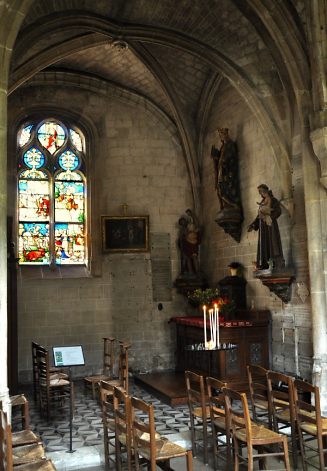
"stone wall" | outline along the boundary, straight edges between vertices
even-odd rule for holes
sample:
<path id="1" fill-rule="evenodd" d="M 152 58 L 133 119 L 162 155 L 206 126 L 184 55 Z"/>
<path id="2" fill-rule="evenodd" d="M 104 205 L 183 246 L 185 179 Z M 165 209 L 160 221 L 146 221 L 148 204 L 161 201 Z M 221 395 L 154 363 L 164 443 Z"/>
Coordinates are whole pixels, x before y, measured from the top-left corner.
<path id="1" fill-rule="evenodd" d="M 256 187 L 262 183 L 267 184 L 278 199 L 282 199 L 281 172 L 264 133 L 257 120 L 235 90 L 225 80 L 214 102 L 206 136 L 205 153 L 203 160 L 202 194 L 204 237 L 201 255 L 201 262 L 212 285 L 228 274 L 228 264 L 232 261 L 237 261 L 243 264 L 245 277 L 247 281 L 247 298 L 248 308 L 252 306 L 258 309 L 269 309 L 272 314 L 272 367 L 280 371 L 295 372 L 309 380 L 311 380 L 312 355 L 311 312 L 306 290 L 309 285 L 308 265 L 306 245 L 306 235 L 302 163 L 299 147 L 299 138 L 295 133 L 292 152 L 292 175 L 294 211 L 283 208 L 282 216 L 278 219 L 286 265 L 295 270 L 296 280 L 292 287 L 292 297 L 290 303 L 285 304 L 253 277 L 252 261 L 256 260 L 257 240 L 257 232 L 247 232 L 247 228 L 257 215 L 257 203 L 260 199 Z M 219 203 L 214 187 L 214 170 L 210 155 L 211 145 L 221 146 L 216 131 L 217 127 L 229 127 L 231 139 L 238 143 L 241 191 L 244 219 L 240 244 L 236 242 L 216 224 L 215 219 L 219 210 Z"/>
<path id="2" fill-rule="evenodd" d="M 64 114 L 70 107 L 82 123 L 85 115 L 97 130 L 98 138 L 89 146 L 93 153 L 89 157 L 89 193 L 91 200 L 91 211 L 89 216 L 92 220 L 91 242 L 89 255 L 92 261 L 90 273 L 63 267 L 54 271 L 33 267 L 26 267 L 19 271 L 18 290 L 19 360 L 19 376 L 22 383 L 31 379 L 31 341 L 34 340 L 46 346 L 82 344 L 85 350 L 86 368 L 76 368 L 74 375 L 82 376 L 100 370 L 102 363 L 102 336 L 111 336 L 131 342 L 130 357 L 130 368 L 135 371 L 143 371 L 173 368 L 175 331 L 168 321 L 170 317 L 183 313 L 185 300 L 172 290 L 163 300 L 153 295 L 153 278 L 154 262 L 157 258 L 156 246 L 161 235 L 167 242 L 164 264 L 169 267 L 172 281 L 177 277 L 179 268 L 179 256 L 176 243 L 179 217 L 188 207 L 192 207 L 192 197 L 182 150 L 174 134 L 172 125 L 147 111 L 144 107 L 121 102 L 113 99 L 107 100 L 91 94 L 87 95 L 75 90 L 65 91 L 60 87 L 46 91 L 30 88 L 12 97 L 10 102 L 11 118 L 15 123 L 21 109 L 29 110 L 33 103 L 33 109 L 45 101 L 50 110 L 62 108 Z M 122 206 L 127 203 L 127 215 L 149 215 L 150 225 L 150 249 L 149 253 L 125 254 L 103 254 L 100 247 L 101 239 L 100 215 L 122 215 Z M 15 186 L 11 183 L 10 212 L 14 212 Z M 10 157 L 11 178 L 15 170 L 13 148 Z M 163 310 L 157 309 L 160 301 L 163 305 Z M 15 136 L 10 136 L 12 148 Z"/>
<path id="3" fill-rule="evenodd" d="M 32 87 L 17 93 L 10 99 L 11 121 L 15 122 L 21 111 L 46 103 L 48 107 L 68 113 L 70 106 L 81 122 L 92 122 L 91 151 L 89 165 L 92 230 L 90 251 L 91 271 L 82 275 L 69 270 L 46 271 L 26 268 L 20 272 L 18 297 L 19 305 L 19 369 L 21 382 L 31 379 L 31 363 L 30 344 L 32 339 L 47 346 L 65 344 L 82 344 L 85 350 L 86 366 L 73 373 L 80 376 L 98 371 L 102 358 L 102 336 L 109 335 L 131 342 L 130 365 L 133 371 L 149 371 L 174 368 L 175 331 L 167 322 L 171 316 L 183 314 L 188 307 L 184 299 L 172 289 L 170 296 L 160 299 L 154 295 L 153 276 L 156 244 L 160 237 L 168 241 L 166 260 L 170 267 L 172 281 L 179 274 L 179 256 L 176 244 L 179 217 L 192 203 L 191 189 L 182 150 L 171 122 L 151 112 L 142 105 L 124 103 L 116 98 L 104 99 L 95 94 L 60 88 L 38 90 Z M 294 212 L 284 209 L 279 224 L 286 263 L 295 269 L 296 275 L 291 302 L 286 305 L 253 277 L 252 262 L 256 257 L 257 233 L 247 233 L 247 227 L 256 216 L 258 196 L 257 185 L 264 182 L 271 188 L 278 199 L 282 198 L 280 166 L 258 122 L 236 91 L 224 80 L 214 101 L 206 135 L 202 165 L 202 208 L 203 240 L 201 248 L 201 266 L 212 285 L 228 274 L 228 264 L 235 259 L 245 266 L 248 306 L 272 311 L 272 366 L 280 371 L 295 372 L 310 380 L 312 350 L 309 299 L 305 294 L 308 278 L 301 155 L 297 135 L 293 138 L 292 169 Z M 216 224 L 215 219 L 219 206 L 214 187 L 213 164 L 210 157 L 211 144 L 219 145 L 215 131 L 218 126 L 229 127 L 231 138 L 237 142 L 239 151 L 242 199 L 244 218 L 241 242 L 237 243 Z M 143 254 L 103 254 L 101 250 L 100 215 L 120 215 L 125 202 L 128 206 L 128 215 L 150 215 L 150 252 Z M 12 178 L 15 160 L 12 149 L 10 158 Z M 15 194 L 14 179 L 10 178 L 11 196 Z M 14 212 L 14 196 L 10 198 L 10 213 Z M 163 301 L 163 310 L 158 309 L 159 301 Z M 11 136 L 12 148 L 15 139 Z"/>

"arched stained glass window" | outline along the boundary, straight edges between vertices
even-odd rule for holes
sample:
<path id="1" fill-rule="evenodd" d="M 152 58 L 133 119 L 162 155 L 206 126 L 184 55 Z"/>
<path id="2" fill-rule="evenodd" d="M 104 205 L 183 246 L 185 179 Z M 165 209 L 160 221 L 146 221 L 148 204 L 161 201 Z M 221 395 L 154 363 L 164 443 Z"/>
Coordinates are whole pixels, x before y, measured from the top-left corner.
<path id="1" fill-rule="evenodd" d="M 18 169 L 18 247 L 19 263 L 23 265 L 45 265 L 58 264 L 63 265 L 86 264 L 86 187 L 85 168 L 84 137 L 80 130 L 58 120 L 50 119 L 45 121 L 25 124 L 21 127 L 18 133 L 18 146 L 19 150 Z"/>

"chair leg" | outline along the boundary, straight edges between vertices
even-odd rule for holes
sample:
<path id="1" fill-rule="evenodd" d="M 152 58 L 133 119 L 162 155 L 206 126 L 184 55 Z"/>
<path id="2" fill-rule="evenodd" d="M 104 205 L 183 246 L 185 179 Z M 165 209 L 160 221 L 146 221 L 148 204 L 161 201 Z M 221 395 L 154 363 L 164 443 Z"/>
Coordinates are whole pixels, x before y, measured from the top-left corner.
<path id="1" fill-rule="evenodd" d="M 294 469 L 297 469 L 298 453 L 297 440 L 297 436 L 295 424 L 294 424 L 292 425 L 291 426 L 291 431 L 292 449 L 293 465 Z"/>
<path id="2" fill-rule="evenodd" d="M 208 464 L 208 435 L 207 424 L 206 420 L 203 420 L 203 437 L 204 455 L 204 463 L 207 464 Z"/>
<path id="3" fill-rule="evenodd" d="M 195 428 L 194 419 L 192 413 L 192 411 L 190 415 L 191 433 L 191 437 L 192 447 L 193 457 L 197 456 L 196 455 L 196 451 L 195 436 Z"/>
<path id="4" fill-rule="evenodd" d="M 248 451 L 248 471 L 253 471 L 253 450 L 251 446 L 249 448 L 249 445 L 247 449 Z"/>
<path id="5" fill-rule="evenodd" d="M 109 442 L 107 429 L 104 427 L 103 426 L 104 442 L 104 451 L 105 463 L 105 467 L 106 471 L 110 470 L 109 469 Z"/>
<path id="6" fill-rule="evenodd" d="M 321 435 L 320 437 L 318 433 L 317 438 L 317 442 L 319 455 L 319 459 L 320 469 L 323 470 L 325 469 L 325 461 L 323 447 L 324 449 L 323 443 L 323 439 Z"/>
<path id="7" fill-rule="evenodd" d="M 229 429 L 227 429 L 226 432 L 226 449 L 227 457 L 226 455 L 227 470 L 231 469 L 232 448 L 232 441 L 231 434 Z"/>
<path id="8" fill-rule="evenodd" d="M 302 463 L 302 465 L 303 471 L 307 471 L 307 467 L 305 459 L 305 453 L 303 437 L 302 431 L 299 426 L 298 428 L 298 432 L 300 448 Z"/>
<path id="9" fill-rule="evenodd" d="M 285 467 L 286 471 L 290 471 L 290 464 L 288 452 L 287 438 L 285 437 L 284 436 L 283 443 L 284 459 Z"/>
<path id="10" fill-rule="evenodd" d="M 189 450 L 188 449 L 186 457 L 186 461 L 187 471 L 192 471 L 193 467 L 193 461 L 192 452 L 193 451 Z"/>
<path id="11" fill-rule="evenodd" d="M 122 470 L 121 455 L 121 445 L 118 439 L 116 437 L 115 440 L 115 447 L 116 471 L 120 471 Z"/>
<path id="12" fill-rule="evenodd" d="M 237 438 L 236 440 L 234 436 L 233 440 L 234 448 L 234 471 L 239 471 L 239 448 Z"/>
<path id="13" fill-rule="evenodd" d="M 214 425 L 212 425 L 212 443 L 213 447 L 214 465 L 214 469 L 215 471 L 219 468 L 217 468 L 218 464 L 217 461 L 218 461 L 217 457 L 218 453 L 217 434 L 217 432 Z"/>

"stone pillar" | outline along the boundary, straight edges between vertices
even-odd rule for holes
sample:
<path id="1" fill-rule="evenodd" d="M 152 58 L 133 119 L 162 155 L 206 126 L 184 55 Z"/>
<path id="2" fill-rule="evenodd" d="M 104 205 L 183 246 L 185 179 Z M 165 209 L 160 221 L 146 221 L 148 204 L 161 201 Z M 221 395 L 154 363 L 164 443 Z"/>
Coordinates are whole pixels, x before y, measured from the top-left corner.
<path id="1" fill-rule="evenodd" d="M 323 183 L 319 161 L 312 151 L 312 146 L 308 135 L 303 142 L 303 167 L 305 198 L 306 218 L 308 241 L 308 259 L 309 265 L 312 311 L 313 362 L 313 382 L 320 387 L 321 393 L 321 407 L 325 414 L 327 410 L 327 322 L 326 309 L 327 303 L 326 294 L 327 282 L 326 278 L 327 270 L 327 256 L 324 248 L 326 245 L 327 215 L 327 196 L 325 188 L 320 184 Z M 320 143 L 321 133 L 311 133 L 313 147 L 316 151 L 321 148 Z M 319 138 L 319 142 L 314 140 L 315 136 Z"/>
<path id="2" fill-rule="evenodd" d="M 12 0 L 0 2 L 0 68 L 1 72 L 0 77 L 0 268 L 1 272 L 0 283 L 0 401 L 2 401 L 4 409 L 9 412 L 9 396 L 7 376 L 7 95 L 9 68 L 12 50 L 20 26 L 28 9 L 31 4 L 31 0 Z"/>
<path id="3" fill-rule="evenodd" d="M 9 65 L 9 55 L 5 44 L 0 44 L 0 69 L 2 72 L 0 82 L 0 267 L 1 271 L 0 284 L 0 400 L 3 404 L 5 410 L 7 410 L 9 396 L 7 378 L 7 241 L 7 148 L 7 73 Z M 3 19 L 0 23 L 0 28 L 3 28 Z"/>

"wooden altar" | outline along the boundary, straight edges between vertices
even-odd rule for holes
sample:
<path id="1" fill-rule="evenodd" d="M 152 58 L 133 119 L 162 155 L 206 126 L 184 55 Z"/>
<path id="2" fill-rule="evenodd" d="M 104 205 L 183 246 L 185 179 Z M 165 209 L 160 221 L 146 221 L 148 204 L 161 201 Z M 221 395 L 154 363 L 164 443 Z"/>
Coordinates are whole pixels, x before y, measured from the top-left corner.
<path id="1" fill-rule="evenodd" d="M 183 373 L 187 369 L 198 372 L 206 376 L 212 376 L 228 383 L 230 387 L 239 390 L 247 390 L 247 373 L 246 368 L 247 364 L 256 364 L 266 368 L 270 368 L 271 346 L 271 324 L 269 311 L 253 311 L 245 310 L 238 311 L 235 320 L 220 323 L 220 344 L 236 344 L 236 349 L 218 351 L 190 350 L 188 346 L 204 342 L 203 317 L 175 317 L 170 320 L 176 324 L 177 341 L 176 346 L 176 372 Z M 209 326 L 206 332 L 209 338 Z"/>

